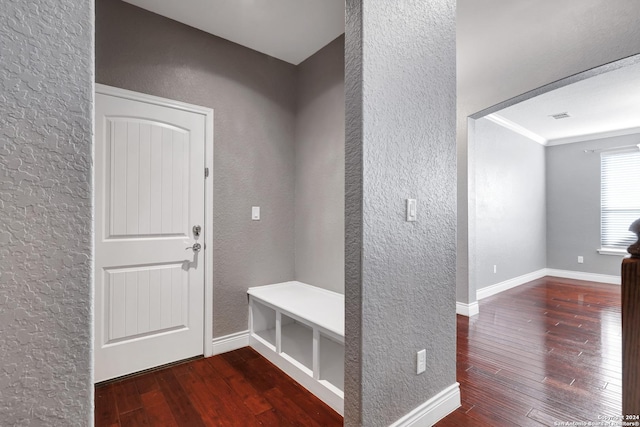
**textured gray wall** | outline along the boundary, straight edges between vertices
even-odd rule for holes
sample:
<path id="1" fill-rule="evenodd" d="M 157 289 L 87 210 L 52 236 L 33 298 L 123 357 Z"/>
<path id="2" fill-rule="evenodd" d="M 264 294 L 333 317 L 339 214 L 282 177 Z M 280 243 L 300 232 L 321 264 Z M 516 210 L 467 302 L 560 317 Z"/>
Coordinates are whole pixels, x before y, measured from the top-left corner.
<path id="1" fill-rule="evenodd" d="M 638 143 L 638 135 L 628 135 L 569 144 L 546 147 L 547 175 L 547 266 L 550 268 L 611 275 L 620 275 L 621 256 L 601 255 L 596 252 L 600 247 L 600 186 L 601 182 L 600 161 L 600 153 L 584 153 L 585 149 L 589 150 L 634 145 Z M 577 264 L 577 256 L 584 256 L 584 264 Z"/>
<path id="2" fill-rule="evenodd" d="M 475 122 L 475 186 L 476 219 L 475 224 L 476 242 L 472 247 L 475 252 L 475 268 L 471 271 L 478 289 L 545 268 L 547 247 L 546 241 L 545 148 L 546 147 L 484 118 Z M 497 265 L 497 274 L 493 273 L 493 265 Z"/>
<path id="3" fill-rule="evenodd" d="M 345 108 L 344 85 L 344 36 L 341 36 L 298 66 L 296 141 L 295 207 L 295 276 L 297 280 L 344 294 L 344 261 L 345 245 L 344 222 L 344 203 L 345 195 L 344 184 Z"/>
<path id="4" fill-rule="evenodd" d="M 27 2 L 3 2 L 0 11 L 0 157 L 0 362 L 0 424 L 4 426 L 88 426 L 93 421 L 91 359 L 91 267 L 92 223 L 91 176 L 93 77 L 93 2 L 64 0 L 55 2 L 35 0 Z"/>
<path id="5" fill-rule="evenodd" d="M 290 280 L 294 277 L 294 174 L 295 94 L 296 68 L 291 65 L 117 0 L 98 0 L 96 4 L 96 82 L 214 108 L 214 214 L 212 224 L 214 228 L 213 256 L 214 260 L 214 336 L 221 336 L 247 329 L 247 302 L 246 291 L 248 287 Z M 251 221 L 251 206 L 261 206 L 261 221 Z"/>
<path id="6" fill-rule="evenodd" d="M 457 18 L 458 94 L 457 112 L 458 170 L 458 223 L 457 300 L 466 303 L 475 301 L 475 289 L 469 287 L 468 221 L 469 217 L 468 192 L 468 172 L 467 117 L 486 108 L 554 81 L 640 52 L 640 26 L 635 24 L 640 13 L 640 2 L 629 0 L 610 2 L 599 0 L 570 0 L 562 2 L 547 0 L 532 2 L 516 2 L 501 0 L 458 0 Z"/>
<path id="7" fill-rule="evenodd" d="M 429 2 L 366 0 L 362 2 L 347 1 L 347 74 L 346 223 L 361 232 L 359 236 L 347 227 L 346 278 L 347 332 L 345 425 L 386 426 L 455 382 L 455 120 L 455 1 L 445 0 Z M 405 199 L 409 197 L 418 199 L 418 222 L 405 222 Z M 425 374 L 415 375 L 416 350 L 427 348 L 427 369 Z M 361 324 L 352 317 L 361 310 Z M 361 71 L 364 79 L 357 80 Z"/>

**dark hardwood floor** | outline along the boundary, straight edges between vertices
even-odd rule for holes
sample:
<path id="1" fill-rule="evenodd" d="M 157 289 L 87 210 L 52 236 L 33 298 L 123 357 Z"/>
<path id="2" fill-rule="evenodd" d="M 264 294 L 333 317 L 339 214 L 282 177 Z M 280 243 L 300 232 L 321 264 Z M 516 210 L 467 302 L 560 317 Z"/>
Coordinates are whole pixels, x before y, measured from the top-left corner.
<path id="1" fill-rule="evenodd" d="M 249 347 L 221 355 L 193 361 L 96 387 L 95 404 L 96 427 L 135 426 L 189 427 L 208 426 L 298 426 L 327 427 L 343 425 L 342 417 Z"/>
<path id="2" fill-rule="evenodd" d="M 544 278 L 480 301 L 480 314 L 470 319 L 458 315 L 457 360 L 457 378 L 461 385 L 462 407 L 436 425 L 441 426 L 554 426 L 556 422 L 585 421 L 598 422 L 600 417 L 615 417 L 621 413 L 621 326 L 619 286 L 552 278 Z M 199 360 L 96 387 L 96 426 L 288 426 L 342 426 L 342 418 L 250 348 L 245 348 L 222 355 Z"/>
<path id="3" fill-rule="evenodd" d="M 458 315 L 457 360 L 457 378 L 461 385 L 462 406 L 436 426 L 553 426 L 560 422 L 583 421 L 600 422 L 605 417 L 615 417 L 621 415 L 621 341 L 620 286 L 546 277 L 480 301 L 480 314 L 470 319 Z"/>

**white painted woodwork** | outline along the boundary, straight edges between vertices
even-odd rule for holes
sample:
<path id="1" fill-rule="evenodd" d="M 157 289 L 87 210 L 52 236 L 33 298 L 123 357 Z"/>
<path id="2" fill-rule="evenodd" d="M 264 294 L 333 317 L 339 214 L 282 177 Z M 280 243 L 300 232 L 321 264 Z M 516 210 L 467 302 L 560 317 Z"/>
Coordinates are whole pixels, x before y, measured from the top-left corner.
<path id="1" fill-rule="evenodd" d="M 342 345 L 320 334 L 319 346 L 318 379 L 321 381 L 325 381 L 332 385 L 342 392 L 344 391 L 344 361 L 345 347 Z"/>
<path id="2" fill-rule="evenodd" d="M 423 403 L 401 418 L 388 427 L 409 427 L 430 426 L 434 425 L 461 406 L 461 400 L 459 383 L 455 383 L 446 388 L 439 393 Z"/>
<path id="3" fill-rule="evenodd" d="M 197 253 L 187 248 L 197 241 L 204 246 L 205 232 L 196 240 L 192 232 L 193 225 L 200 225 L 205 231 L 205 141 L 211 129 L 207 122 L 210 116 L 201 112 L 186 110 L 182 104 L 170 105 L 171 101 L 154 102 L 154 98 L 140 99 L 131 93 L 100 87 L 96 93 L 95 188 L 95 382 L 102 381 L 204 353 L 205 262 L 204 251 Z"/>
<path id="4" fill-rule="evenodd" d="M 310 372 L 312 372 L 313 364 L 313 330 L 309 327 L 299 322 L 293 321 L 281 328 L 282 340 L 282 353 L 288 355 L 303 366 Z"/>
<path id="5" fill-rule="evenodd" d="M 248 289 L 250 308 L 249 318 L 250 334 L 250 345 L 273 363 L 338 412 L 343 415 L 344 383 L 344 296 L 340 294 L 295 281 L 250 288 Z"/>
<path id="6" fill-rule="evenodd" d="M 212 350 L 211 355 L 216 355 L 239 349 L 245 347 L 249 346 L 249 330 L 243 331 L 215 338 L 212 341 Z"/>
<path id="7" fill-rule="evenodd" d="M 284 312 L 303 318 L 308 322 L 316 325 L 338 336 L 344 337 L 344 295 L 296 281 L 290 281 L 277 284 L 249 288 L 248 293 L 258 299 L 269 304 L 277 306 Z"/>

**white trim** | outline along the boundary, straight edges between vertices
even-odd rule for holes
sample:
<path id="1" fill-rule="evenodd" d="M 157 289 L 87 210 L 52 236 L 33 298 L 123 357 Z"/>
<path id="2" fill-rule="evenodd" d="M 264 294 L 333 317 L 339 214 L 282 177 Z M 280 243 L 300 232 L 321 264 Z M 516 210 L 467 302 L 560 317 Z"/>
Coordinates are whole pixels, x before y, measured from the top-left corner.
<path id="1" fill-rule="evenodd" d="M 525 128 L 520 125 L 509 120 L 495 113 L 485 116 L 485 118 L 503 127 L 521 135 L 538 143 L 544 146 L 548 145 L 547 144 L 547 139 Z"/>
<path id="2" fill-rule="evenodd" d="M 499 293 L 543 277 L 548 276 L 604 283 L 620 285 L 621 281 L 620 276 L 564 270 L 544 268 L 534 272 L 513 278 L 484 288 L 478 289 L 476 293 L 477 300 L 481 300 Z M 466 315 L 462 310 L 466 308 L 464 303 L 456 302 L 456 313 Z M 615 255 L 623 255 L 617 253 Z"/>
<path id="3" fill-rule="evenodd" d="M 442 391 L 407 414 L 389 426 L 392 427 L 428 427 L 433 425 L 438 422 L 461 406 L 459 383 L 456 382 Z"/>
<path id="4" fill-rule="evenodd" d="M 257 335 L 250 335 L 249 339 L 251 347 L 289 376 L 341 415 L 344 415 L 344 400 L 342 392 L 335 387 L 327 387 L 328 382 L 315 380 L 309 373 L 309 368 L 301 369 L 302 364 L 296 363 L 292 363 L 293 359 L 289 357 L 284 353 L 277 354 L 270 345 L 266 345 Z"/>
<path id="5" fill-rule="evenodd" d="M 147 94 L 101 84 L 95 84 L 95 92 L 105 95 L 124 98 L 137 101 L 186 111 L 213 117 L 213 110 L 207 107 L 195 105 Z"/>
<path id="6" fill-rule="evenodd" d="M 599 254 L 604 255 L 622 256 L 623 257 L 629 255 L 629 254 L 626 249 L 608 248 L 600 248 L 596 250 Z"/>
<path id="7" fill-rule="evenodd" d="M 204 234 L 205 285 L 204 292 L 204 357 L 215 355 L 214 351 L 213 324 L 213 304 L 214 300 L 213 285 L 213 249 L 214 195 L 214 113 L 213 109 L 207 109 L 206 128 L 205 165 L 209 172 L 205 180 L 205 224 L 203 224 Z M 202 171 L 203 175 L 206 171 Z"/>
<path id="8" fill-rule="evenodd" d="M 477 301 L 472 303 L 468 304 L 460 302 L 456 302 L 456 314 L 457 314 L 469 317 L 479 314 L 479 305 Z"/>
<path id="9" fill-rule="evenodd" d="M 548 139 L 522 126 L 503 117 L 495 113 L 483 117 L 503 127 L 530 139 L 544 146 L 554 146 L 572 143 L 590 141 L 600 139 L 636 134 L 640 133 L 640 127 L 635 127 L 623 129 L 617 129 L 589 134 L 575 135 L 567 137 Z"/>
<path id="10" fill-rule="evenodd" d="M 621 285 L 621 277 L 613 275 L 608 275 L 593 273 L 582 272 L 565 270 L 553 269 L 547 269 L 547 276 L 551 276 L 555 277 L 589 281 L 603 283 Z"/>
<path id="11" fill-rule="evenodd" d="M 211 355 L 216 355 L 239 349 L 245 347 L 249 346 L 249 330 L 243 331 L 212 339 L 211 343 L 212 353 Z"/>
<path id="12" fill-rule="evenodd" d="M 205 116 L 205 167 L 209 168 L 209 178 L 205 179 L 205 224 L 203 224 L 205 249 L 204 294 L 204 323 L 203 352 L 205 357 L 213 356 L 213 258 L 211 254 L 213 243 L 213 235 L 212 226 L 206 226 L 213 223 L 213 170 L 214 132 L 214 111 L 210 108 L 186 103 L 169 99 L 100 84 L 95 84 L 95 93 L 107 95 L 171 108 L 203 115 Z"/>
<path id="13" fill-rule="evenodd" d="M 595 140 L 600 139 L 635 134 L 640 133 L 640 127 L 635 127 L 631 128 L 611 130 L 592 134 L 579 135 L 568 137 L 553 139 L 548 141 L 546 145 L 549 146 L 553 146 L 571 143 Z"/>
<path id="14" fill-rule="evenodd" d="M 492 285 L 479 289 L 476 292 L 477 299 L 480 300 L 529 282 L 543 277 L 547 275 L 547 269 L 544 268 L 533 272 L 523 275 Z"/>

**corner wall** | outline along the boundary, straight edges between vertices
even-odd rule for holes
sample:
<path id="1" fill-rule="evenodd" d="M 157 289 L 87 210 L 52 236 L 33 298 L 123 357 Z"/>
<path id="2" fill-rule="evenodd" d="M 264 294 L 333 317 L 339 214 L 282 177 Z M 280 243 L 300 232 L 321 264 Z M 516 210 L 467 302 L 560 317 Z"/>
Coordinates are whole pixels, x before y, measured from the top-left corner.
<path id="1" fill-rule="evenodd" d="M 544 146 L 497 124 L 486 118 L 476 120 L 474 133 L 475 157 L 475 245 L 470 245 L 475 254 L 475 263 L 470 274 L 475 280 L 476 290 L 546 268 L 547 264 L 547 253 L 545 151 Z M 497 268 L 496 273 L 492 270 L 495 264 Z"/>
<path id="2" fill-rule="evenodd" d="M 208 254 L 214 258 L 214 336 L 219 337 L 247 329 L 247 288 L 290 280 L 294 278 L 294 257 L 295 95 L 296 67 L 292 65 L 152 13 L 118 0 L 96 0 L 96 82 L 212 108 L 214 112 L 214 212 L 212 222 L 214 233 L 213 250 Z M 251 221 L 251 206 L 261 206 L 261 221 Z"/>
<path id="3" fill-rule="evenodd" d="M 295 171 L 295 280 L 344 294 L 344 265 L 345 243 L 344 225 L 345 127 L 344 66 L 344 36 L 340 36 L 298 66 L 296 134 Z"/>
<path id="4" fill-rule="evenodd" d="M 455 383 L 455 237 L 456 233 L 455 180 L 455 0 L 389 2 L 377 0 L 347 0 L 346 135 L 346 351 L 345 426 L 387 426 Z M 416 198 L 418 202 L 417 222 L 405 222 L 405 198 Z M 427 368 L 424 374 L 416 375 L 416 351 L 427 349 Z"/>
<path id="5" fill-rule="evenodd" d="M 93 119 L 93 1 L 47 1 L 4 1 L 0 10 L 0 71 L 2 88 L 0 94 L 0 351 L 0 425 L 88 426 L 93 424 L 92 337 L 92 191 L 91 187 Z"/>

